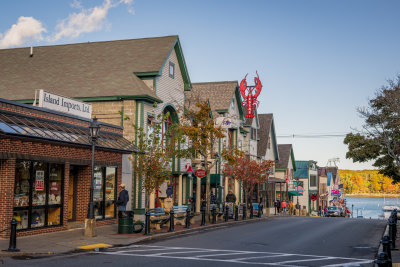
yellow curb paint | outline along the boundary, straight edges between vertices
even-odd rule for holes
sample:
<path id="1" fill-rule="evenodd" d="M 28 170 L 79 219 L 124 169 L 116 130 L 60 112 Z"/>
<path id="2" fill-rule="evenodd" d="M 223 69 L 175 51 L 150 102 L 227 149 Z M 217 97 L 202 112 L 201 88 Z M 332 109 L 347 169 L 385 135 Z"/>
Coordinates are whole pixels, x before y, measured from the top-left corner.
<path id="1" fill-rule="evenodd" d="M 94 244 L 83 246 L 76 247 L 79 249 L 87 250 L 91 250 L 95 249 L 102 248 L 112 247 L 112 245 L 100 243 L 98 244 Z"/>

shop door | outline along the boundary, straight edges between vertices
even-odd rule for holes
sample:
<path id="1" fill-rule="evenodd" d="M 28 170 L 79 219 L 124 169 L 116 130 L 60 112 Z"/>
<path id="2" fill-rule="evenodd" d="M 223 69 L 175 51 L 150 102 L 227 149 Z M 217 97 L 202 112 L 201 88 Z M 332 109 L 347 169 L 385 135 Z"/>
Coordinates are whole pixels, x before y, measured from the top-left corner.
<path id="1" fill-rule="evenodd" d="M 77 173 L 76 168 L 72 167 L 71 167 L 70 171 L 69 180 L 68 200 L 68 221 L 75 221 L 76 213 L 75 209 L 76 207 L 75 200 L 76 202 L 76 183 L 77 179 L 76 174 Z"/>

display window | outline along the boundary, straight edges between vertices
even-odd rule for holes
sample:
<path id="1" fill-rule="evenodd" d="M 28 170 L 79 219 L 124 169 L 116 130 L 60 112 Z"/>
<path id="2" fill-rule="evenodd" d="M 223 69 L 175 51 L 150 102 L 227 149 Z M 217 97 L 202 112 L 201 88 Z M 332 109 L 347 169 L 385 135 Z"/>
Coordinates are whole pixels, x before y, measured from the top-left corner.
<path id="1" fill-rule="evenodd" d="M 64 165 L 32 161 L 17 161 L 15 175 L 14 200 L 14 207 L 13 218 L 18 221 L 17 230 L 28 229 L 56 225 L 60 225 L 62 222 L 63 182 L 63 175 Z"/>
<path id="2" fill-rule="evenodd" d="M 96 219 L 102 219 L 115 218 L 115 214 L 116 208 L 115 204 L 116 200 L 116 167 L 100 167 L 96 166 L 94 172 L 93 190 L 94 212 Z"/>

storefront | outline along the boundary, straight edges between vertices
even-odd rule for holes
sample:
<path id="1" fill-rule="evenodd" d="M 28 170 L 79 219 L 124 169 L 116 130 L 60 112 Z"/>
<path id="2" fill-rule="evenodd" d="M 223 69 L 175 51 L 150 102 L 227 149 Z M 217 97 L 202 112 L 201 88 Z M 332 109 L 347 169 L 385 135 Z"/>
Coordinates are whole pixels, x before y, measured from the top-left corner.
<path id="1" fill-rule="evenodd" d="M 70 222 L 83 222 L 87 215 L 91 182 L 91 146 L 88 127 L 91 120 L 16 103 L 0 98 L 0 230 L 7 227 L 12 218 L 16 219 L 18 223 L 18 235 L 29 235 L 54 231 L 65 230 Z M 117 214 L 116 200 L 118 193 L 118 186 L 121 182 L 122 155 L 132 153 L 135 149 L 132 143 L 122 137 L 122 128 L 102 123 L 99 136 L 96 145 L 93 197 L 95 208 L 95 216 L 98 221 L 97 225 L 101 225 L 115 223 Z M 7 231 L 0 234 L 3 238 L 8 235 Z"/>

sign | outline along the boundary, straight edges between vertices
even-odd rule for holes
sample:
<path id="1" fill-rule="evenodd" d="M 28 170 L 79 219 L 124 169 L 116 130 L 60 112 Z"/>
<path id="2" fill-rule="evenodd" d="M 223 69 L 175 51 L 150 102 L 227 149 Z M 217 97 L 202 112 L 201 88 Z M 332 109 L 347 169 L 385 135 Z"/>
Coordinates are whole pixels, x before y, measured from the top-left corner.
<path id="1" fill-rule="evenodd" d="M 224 117 L 217 117 L 215 120 L 215 124 L 217 127 L 221 127 L 223 129 L 227 129 L 232 128 L 232 122 L 230 118 Z"/>
<path id="2" fill-rule="evenodd" d="M 204 170 L 197 170 L 196 169 L 195 174 L 198 178 L 202 178 L 206 176 L 206 171 Z"/>
<path id="3" fill-rule="evenodd" d="M 332 195 L 338 196 L 342 195 L 341 194 L 339 190 L 331 190 L 331 195 L 334 196 Z"/>
<path id="4" fill-rule="evenodd" d="M 40 170 L 38 170 L 37 172 L 36 170 L 35 187 L 35 191 L 43 191 L 44 189 L 44 171 Z"/>
<path id="5" fill-rule="evenodd" d="M 278 193 L 277 191 L 276 195 L 277 199 L 280 199 L 281 197 L 281 193 Z"/>
<path id="6" fill-rule="evenodd" d="M 91 104 L 79 101 L 59 95 L 47 92 L 40 88 L 39 93 L 39 107 L 47 108 L 48 109 L 65 113 L 73 115 L 90 119 L 92 114 L 92 109 Z M 36 102 L 36 92 L 35 94 L 35 104 Z"/>
<path id="7" fill-rule="evenodd" d="M 97 190 L 101 189 L 102 185 L 102 174 L 100 173 L 94 173 L 94 189 Z"/>
<path id="8" fill-rule="evenodd" d="M 258 106 L 259 105 L 259 101 L 257 101 L 257 97 L 261 94 L 262 84 L 260 80 L 257 72 L 256 71 L 257 77 L 254 78 L 255 84 L 254 86 L 247 86 L 247 82 L 246 80 L 247 74 L 241 82 L 240 85 L 240 91 L 243 98 L 242 109 L 244 106 L 246 110 L 245 115 L 246 118 L 254 118 L 254 112 Z"/>

